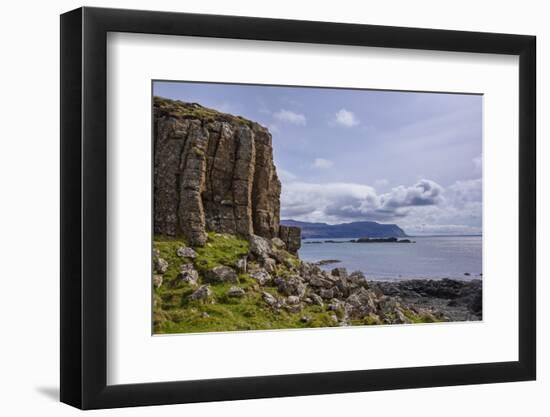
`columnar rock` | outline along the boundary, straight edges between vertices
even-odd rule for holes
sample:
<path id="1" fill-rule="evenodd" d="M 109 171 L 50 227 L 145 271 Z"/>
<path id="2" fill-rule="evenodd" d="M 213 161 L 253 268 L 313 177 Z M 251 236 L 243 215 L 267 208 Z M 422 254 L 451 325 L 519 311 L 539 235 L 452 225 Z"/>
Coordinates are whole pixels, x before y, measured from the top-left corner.
<path id="1" fill-rule="evenodd" d="M 279 235 L 280 239 L 284 242 L 288 251 L 292 253 L 296 253 L 301 246 L 301 228 L 294 226 L 290 226 L 280 225 L 279 230 Z"/>
<path id="2" fill-rule="evenodd" d="M 253 234 L 268 238 L 279 237 L 280 198 L 281 186 L 273 160 L 272 138 L 268 130 L 256 123 L 237 116 L 221 113 L 195 104 L 155 97 L 154 104 L 154 233 L 175 236 L 183 233 L 191 245 L 203 245 L 206 241 L 206 231 L 237 234 L 247 237 Z"/>

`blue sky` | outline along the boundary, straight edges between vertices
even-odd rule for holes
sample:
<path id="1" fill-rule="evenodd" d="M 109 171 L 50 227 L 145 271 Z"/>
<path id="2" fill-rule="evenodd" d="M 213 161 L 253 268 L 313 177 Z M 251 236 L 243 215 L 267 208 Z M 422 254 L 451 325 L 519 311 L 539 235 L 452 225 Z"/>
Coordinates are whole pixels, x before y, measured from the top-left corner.
<path id="1" fill-rule="evenodd" d="M 481 192 L 482 114 L 482 96 L 428 93 L 220 84 L 156 81 L 153 86 L 155 95 L 192 102 L 221 111 L 249 118 L 269 128 L 273 136 L 274 158 L 282 184 L 281 209 L 282 218 L 333 223 L 365 220 L 398 224 L 411 234 L 439 234 L 480 233 L 482 217 Z"/>

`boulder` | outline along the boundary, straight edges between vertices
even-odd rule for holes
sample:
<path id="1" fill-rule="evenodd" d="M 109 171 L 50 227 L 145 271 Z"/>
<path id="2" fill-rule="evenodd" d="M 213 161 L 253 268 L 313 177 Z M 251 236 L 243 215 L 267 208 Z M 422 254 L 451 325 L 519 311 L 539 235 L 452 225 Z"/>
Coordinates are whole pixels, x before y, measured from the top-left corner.
<path id="1" fill-rule="evenodd" d="M 266 270 L 262 268 L 263 269 L 258 269 L 250 273 L 249 275 L 254 279 L 261 285 L 263 286 L 269 284 L 271 281 L 271 276 Z"/>
<path id="2" fill-rule="evenodd" d="M 179 247 L 176 251 L 177 256 L 182 257 L 190 258 L 193 259 L 197 257 L 197 255 L 196 251 L 189 247 L 187 247 L 181 246 L 183 247 Z"/>
<path id="3" fill-rule="evenodd" d="M 401 308 L 397 308 L 395 311 L 395 316 L 394 323 L 399 324 L 410 324 L 411 322 L 411 320 L 407 318 L 402 309 Z"/>
<path id="4" fill-rule="evenodd" d="M 313 304 L 322 306 L 324 305 L 322 297 L 314 293 L 311 293 L 310 296 L 309 296 L 312 301 Z"/>
<path id="5" fill-rule="evenodd" d="M 161 275 L 156 274 L 154 275 L 153 276 L 153 284 L 155 288 L 159 288 L 162 285 L 163 281 L 163 276 Z"/>
<path id="6" fill-rule="evenodd" d="M 308 282 L 310 286 L 320 288 L 330 288 L 333 286 L 333 282 L 327 279 L 322 278 L 318 276 L 312 276 L 309 280 Z"/>
<path id="7" fill-rule="evenodd" d="M 332 276 L 342 278 L 347 278 L 348 276 L 346 268 L 345 268 L 339 267 L 341 268 L 336 268 L 332 269 L 331 274 Z"/>
<path id="8" fill-rule="evenodd" d="M 346 299 L 346 303 L 351 306 L 351 312 L 353 316 L 361 317 L 377 311 L 377 299 L 375 293 L 372 291 L 361 288 L 352 294 Z"/>
<path id="9" fill-rule="evenodd" d="M 279 230 L 279 235 L 280 239 L 284 242 L 287 249 L 290 253 L 296 254 L 301 246 L 301 228 L 294 226 L 290 226 L 280 225 Z"/>
<path id="10" fill-rule="evenodd" d="M 286 303 L 289 305 L 294 305 L 299 304 L 300 300 L 299 297 L 291 295 L 286 298 Z"/>
<path id="11" fill-rule="evenodd" d="M 231 268 L 223 265 L 219 265 L 210 270 L 206 272 L 205 277 L 205 282 L 216 283 L 222 283 L 226 282 L 237 283 L 238 281 L 238 277 L 235 271 Z"/>
<path id="12" fill-rule="evenodd" d="M 286 245 L 284 241 L 278 237 L 275 237 L 271 239 L 272 246 L 277 249 L 280 250 L 284 250 L 286 249 Z"/>
<path id="13" fill-rule="evenodd" d="M 190 295 L 188 297 L 189 300 L 194 301 L 203 301 L 208 299 L 212 294 L 212 292 L 209 286 L 210 285 L 202 285 Z"/>
<path id="14" fill-rule="evenodd" d="M 297 276 L 293 276 L 288 278 L 284 278 L 278 277 L 274 279 L 274 284 L 276 285 L 279 292 L 287 296 L 293 296 L 303 297 L 305 294 L 307 286 Z"/>
<path id="15" fill-rule="evenodd" d="M 275 259 L 269 258 L 265 258 L 263 261 L 263 266 L 267 272 L 272 273 L 274 273 L 275 272 L 277 263 Z"/>
<path id="16" fill-rule="evenodd" d="M 178 281 L 184 283 L 191 285 L 197 285 L 199 277 L 198 270 L 197 272 L 192 263 L 188 263 L 180 265 L 180 272 L 177 277 Z"/>
<path id="17" fill-rule="evenodd" d="M 229 297 L 241 298 L 242 297 L 245 295 L 245 290 L 241 288 L 236 286 L 232 286 L 227 292 L 226 295 Z"/>
<path id="18" fill-rule="evenodd" d="M 319 294 L 322 299 L 329 300 L 335 298 L 337 294 L 334 292 L 335 288 L 333 287 L 329 289 L 322 288 L 321 290 L 320 288 Z"/>
<path id="19" fill-rule="evenodd" d="M 153 259 L 153 263 L 154 271 L 159 274 L 164 274 L 168 270 L 169 264 L 167 261 L 162 258 L 158 257 L 157 257 Z"/>
<path id="20" fill-rule="evenodd" d="M 302 311 L 303 306 L 299 303 L 293 303 L 295 304 L 289 303 L 288 302 L 284 304 L 284 309 L 290 313 L 298 313 Z"/>
<path id="21" fill-rule="evenodd" d="M 272 307 L 276 305 L 278 301 L 277 300 L 273 295 L 267 292 L 263 292 L 262 295 L 263 300 L 270 306 L 272 306 Z"/>
<path id="22" fill-rule="evenodd" d="M 256 259 L 263 260 L 270 257 L 273 252 L 272 246 L 270 240 L 267 239 L 260 236 L 254 235 L 249 236 L 249 251 Z"/>

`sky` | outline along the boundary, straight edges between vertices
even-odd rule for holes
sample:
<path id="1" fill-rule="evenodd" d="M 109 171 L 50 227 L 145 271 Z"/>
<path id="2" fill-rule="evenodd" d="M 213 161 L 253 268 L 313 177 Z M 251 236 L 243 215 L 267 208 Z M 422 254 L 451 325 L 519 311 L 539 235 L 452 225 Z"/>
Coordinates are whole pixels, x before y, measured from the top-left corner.
<path id="1" fill-rule="evenodd" d="M 409 234 L 479 234 L 482 229 L 482 95 L 477 95 L 273 86 L 154 81 L 153 95 L 201 104 L 207 107 L 253 120 L 268 128 L 272 134 L 275 164 L 282 183 L 281 218 L 334 224 L 366 220 L 397 224 Z"/>

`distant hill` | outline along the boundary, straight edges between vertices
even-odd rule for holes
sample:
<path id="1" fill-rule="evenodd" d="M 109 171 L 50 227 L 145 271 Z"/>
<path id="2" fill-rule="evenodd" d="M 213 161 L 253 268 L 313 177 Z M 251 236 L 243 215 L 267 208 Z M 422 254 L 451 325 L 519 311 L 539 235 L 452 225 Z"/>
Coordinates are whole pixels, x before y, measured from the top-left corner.
<path id="1" fill-rule="evenodd" d="M 296 226 L 301 228 L 301 233 L 303 238 L 352 238 L 369 237 L 373 238 L 390 237 L 405 237 L 408 235 L 400 227 L 395 224 L 381 224 L 376 222 L 368 221 L 355 222 L 332 225 L 325 223 L 314 223 L 297 221 L 289 219 L 290 220 L 281 220 L 281 224 L 289 226 Z"/>

